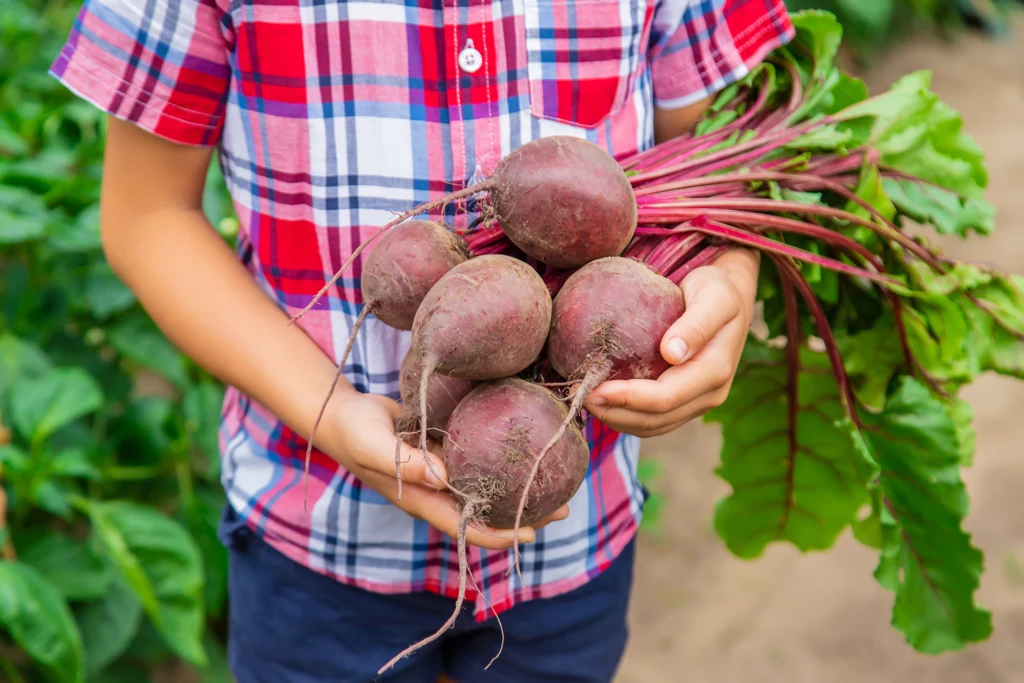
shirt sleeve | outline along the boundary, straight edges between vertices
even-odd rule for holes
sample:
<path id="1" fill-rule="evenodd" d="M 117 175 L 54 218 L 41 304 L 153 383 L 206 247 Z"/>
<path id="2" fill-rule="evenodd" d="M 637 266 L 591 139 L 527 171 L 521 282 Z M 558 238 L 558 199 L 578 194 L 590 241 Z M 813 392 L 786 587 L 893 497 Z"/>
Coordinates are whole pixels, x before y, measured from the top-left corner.
<path id="1" fill-rule="evenodd" d="M 774 49 L 791 41 L 795 33 L 783 0 L 660 0 L 656 8 L 651 31 L 650 62 L 655 102 L 660 108 L 678 108 L 699 100 L 742 78 Z"/>
<path id="2" fill-rule="evenodd" d="M 74 93 L 113 116 L 131 122 L 161 137 L 183 144 L 206 146 L 214 144 L 220 135 L 230 78 L 228 59 L 231 34 L 217 0 L 85 0 L 65 44 L 51 66 L 50 73 Z"/>

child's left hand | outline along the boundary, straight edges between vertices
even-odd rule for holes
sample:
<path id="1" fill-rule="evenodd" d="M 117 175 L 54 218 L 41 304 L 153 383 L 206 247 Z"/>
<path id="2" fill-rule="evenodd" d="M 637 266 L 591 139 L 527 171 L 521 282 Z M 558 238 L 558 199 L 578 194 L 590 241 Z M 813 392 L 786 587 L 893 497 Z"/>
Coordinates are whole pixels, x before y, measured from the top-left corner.
<path id="1" fill-rule="evenodd" d="M 745 249 L 734 249 L 721 256 L 714 264 L 696 269 L 681 283 L 686 307 L 683 315 L 664 335 L 661 348 L 664 359 L 673 365 L 656 380 L 614 380 L 603 383 L 592 392 L 585 403 L 586 409 L 612 429 L 642 437 L 652 437 L 664 434 L 724 403 L 735 375 L 753 315 L 759 257 L 756 253 Z"/>

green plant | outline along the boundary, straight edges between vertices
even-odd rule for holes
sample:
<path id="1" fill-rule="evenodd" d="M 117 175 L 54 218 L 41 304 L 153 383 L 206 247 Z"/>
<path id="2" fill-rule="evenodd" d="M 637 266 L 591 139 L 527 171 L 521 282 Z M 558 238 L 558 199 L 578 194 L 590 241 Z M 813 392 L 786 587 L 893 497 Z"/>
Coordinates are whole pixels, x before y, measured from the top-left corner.
<path id="1" fill-rule="evenodd" d="M 844 28 L 844 39 L 853 50 L 855 60 L 863 64 L 868 64 L 907 33 L 916 29 L 936 31 L 945 37 L 951 37 L 966 26 L 973 24 L 980 25 L 991 33 L 1005 33 L 1008 29 L 1007 17 L 1014 0 L 786 0 L 787 8 L 792 12 L 807 9 L 822 9 L 835 14 Z"/>
<path id="2" fill-rule="evenodd" d="M 223 388 L 171 345 L 104 261 L 99 237 L 98 202 L 105 120 L 100 112 L 61 87 L 46 71 L 69 31 L 78 3 L 8 0 L 0 13 L 0 276 L 0 488 L 0 627 L 0 679 L 21 682 L 48 680 L 64 682 L 146 680 L 152 663 L 175 657 L 200 669 L 207 680 L 227 680 L 220 643 L 226 594 L 226 552 L 215 536 L 224 494 L 219 484 L 217 428 Z M 206 201 L 209 217 L 232 237 L 231 206 L 214 163 Z"/>

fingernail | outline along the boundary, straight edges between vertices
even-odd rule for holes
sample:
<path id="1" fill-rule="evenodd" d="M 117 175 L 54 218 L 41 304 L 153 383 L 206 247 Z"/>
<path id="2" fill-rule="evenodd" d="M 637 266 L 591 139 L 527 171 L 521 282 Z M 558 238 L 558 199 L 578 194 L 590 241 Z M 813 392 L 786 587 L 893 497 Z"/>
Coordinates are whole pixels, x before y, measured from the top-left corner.
<path id="1" fill-rule="evenodd" d="M 606 399 L 600 396 L 589 398 L 589 402 L 593 405 L 598 406 L 602 406 L 606 404 Z"/>
<path id="2" fill-rule="evenodd" d="M 433 487 L 439 489 L 443 488 L 443 483 L 434 473 L 431 468 L 427 468 L 425 476 L 425 479 L 428 485 Z"/>
<path id="3" fill-rule="evenodd" d="M 668 349 L 672 362 L 679 363 L 685 359 L 687 352 L 687 346 L 683 340 L 679 338 L 673 338 L 668 343 Z"/>

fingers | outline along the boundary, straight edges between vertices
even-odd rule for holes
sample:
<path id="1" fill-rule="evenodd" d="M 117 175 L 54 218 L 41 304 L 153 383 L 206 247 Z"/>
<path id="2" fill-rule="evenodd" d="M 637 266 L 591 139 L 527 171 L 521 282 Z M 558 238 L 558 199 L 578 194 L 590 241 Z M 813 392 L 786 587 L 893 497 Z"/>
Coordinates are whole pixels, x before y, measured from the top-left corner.
<path id="1" fill-rule="evenodd" d="M 610 410 L 618 408 L 654 414 L 665 414 L 689 403 L 701 396 L 727 385 L 735 372 L 735 364 L 724 350 L 712 352 L 701 356 L 700 362 L 670 368 L 656 380 L 645 380 L 609 381 L 595 389 L 585 403 L 587 410 L 603 421 Z M 596 402 L 599 397 L 604 404 Z"/>
<path id="2" fill-rule="evenodd" d="M 700 417 L 724 402 L 727 392 L 720 390 L 703 395 L 695 400 L 667 413 L 645 413 L 622 408 L 605 409 L 595 416 L 612 429 L 644 438 L 659 436 L 675 430 L 693 419 Z"/>
<path id="3" fill-rule="evenodd" d="M 683 280 L 682 287 L 686 307 L 684 313 L 663 336 L 660 351 L 667 362 L 677 365 L 699 353 L 724 326 L 741 313 L 741 296 L 722 268 L 704 267 L 696 270 Z"/>

